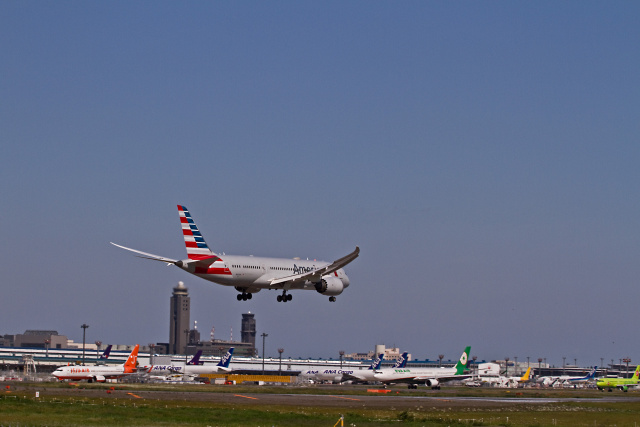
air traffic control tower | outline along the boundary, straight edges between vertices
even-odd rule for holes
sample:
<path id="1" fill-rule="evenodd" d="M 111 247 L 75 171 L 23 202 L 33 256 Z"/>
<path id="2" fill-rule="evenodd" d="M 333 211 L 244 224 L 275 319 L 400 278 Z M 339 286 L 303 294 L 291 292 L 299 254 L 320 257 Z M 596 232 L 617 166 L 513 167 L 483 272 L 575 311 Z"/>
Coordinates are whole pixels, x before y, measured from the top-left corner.
<path id="1" fill-rule="evenodd" d="M 256 321 L 252 312 L 242 314 L 241 331 L 241 341 L 244 343 L 250 343 L 255 350 L 256 328 Z"/>
<path id="2" fill-rule="evenodd" d="M 170 302 L 170 332 L 169 353 L 176 354 L 185 354 L 186 350 L 188 333 L 190 320 L 190 298 L 188 295 L 188 290 L 180 280 L 177 286 L 173 288 L 173 293 Z"/>

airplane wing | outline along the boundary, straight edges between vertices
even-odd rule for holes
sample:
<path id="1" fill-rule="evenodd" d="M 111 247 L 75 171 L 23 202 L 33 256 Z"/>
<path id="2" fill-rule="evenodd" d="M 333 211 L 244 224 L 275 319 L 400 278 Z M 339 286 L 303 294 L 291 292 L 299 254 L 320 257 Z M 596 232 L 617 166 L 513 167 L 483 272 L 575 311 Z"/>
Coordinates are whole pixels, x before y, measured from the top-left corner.
<path id="1" fill-rule="evenodd" d="M 473 374 L 458 374 L 460 375 L 440 376 L 435 377 L 431 376 L 417 376 L 410 379 L 415 382 L 423 382 L 427 380 L 436 380 L 442 383 L 455 380 L 461 380 L 473 377 Z"/>
<path id="2" fill-rule="evenodd" d="M 207 267 L 221 258 L 214 256 L 209 256 L 201 259 L 191 260 L 177 260 L 171 259 L 137 250 L 120 245 L 110 242 L 112 245 L 138 254 L 137 256 L 141 258 L 153 260 L 163 262 L 169 265 L 174 264 L 180 267 L 190 264 L 194 264 L 198 267 Z"/>
<path id="3" fill-rule="evenodd" d="M 355 250 L 351 253 L 335 261 L 330 264 L 315 270 L 301 274 L 293 275 L 275 279 L 270 282 L 270 286 L 278 285 L 284 283 L 290 283 L 293 285 L 303 283 L 307 281 L 312 282 L 319 282 L 323 276 L 330 274 L 345 266 L 354 260 L 359 256 L 360 248 L 356 246 Z"/>
<path id="4" fill-rule="evenodd" d="M 170 264 L 174 264 L 179 261 L 144 252 L 126 247 L 110 242 L 112 245 L 138 254 L 137 256 L 142 258 L 159 261 L 164 262 Z"/>

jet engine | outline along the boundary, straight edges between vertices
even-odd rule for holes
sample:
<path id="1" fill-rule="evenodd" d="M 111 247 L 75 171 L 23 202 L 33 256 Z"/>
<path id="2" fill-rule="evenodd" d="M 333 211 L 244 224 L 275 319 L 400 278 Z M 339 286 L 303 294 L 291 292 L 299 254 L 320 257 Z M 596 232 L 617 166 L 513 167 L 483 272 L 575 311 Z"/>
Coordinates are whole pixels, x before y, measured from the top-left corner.
<path id="1" fill-rule="evenodd" d="M 433 389 L 438 389 L 440 384 L 438 380 L 436 379 L 429 379 L 425 381 L 427 386 L 432 388 Z"/>
<path id="2" fill-rule="evenodd" d="M 331 276 L 327 275 L 322 277 L 321 281 L 315 284 L 315 288 L 318 293 L 325 295 L 332 296 L 339 295 L 344 291 L 344 286 L 342 282 L 339 278 L 335 276 Z"/>

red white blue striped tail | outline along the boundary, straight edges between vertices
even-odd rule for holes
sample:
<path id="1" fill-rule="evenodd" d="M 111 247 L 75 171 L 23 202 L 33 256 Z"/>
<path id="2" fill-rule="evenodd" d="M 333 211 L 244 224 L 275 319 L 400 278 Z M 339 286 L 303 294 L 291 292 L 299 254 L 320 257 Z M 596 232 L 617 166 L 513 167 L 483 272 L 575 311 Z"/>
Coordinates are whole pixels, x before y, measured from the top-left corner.
<path id="1" fill-rule="evenodd" d="M 187 252 L 189 259 L 198 260 L 207 259 L 216 256 L 209 248 L 197 227 L 186 207 L 178 204 L 178 209 L 184 238 Z"/>

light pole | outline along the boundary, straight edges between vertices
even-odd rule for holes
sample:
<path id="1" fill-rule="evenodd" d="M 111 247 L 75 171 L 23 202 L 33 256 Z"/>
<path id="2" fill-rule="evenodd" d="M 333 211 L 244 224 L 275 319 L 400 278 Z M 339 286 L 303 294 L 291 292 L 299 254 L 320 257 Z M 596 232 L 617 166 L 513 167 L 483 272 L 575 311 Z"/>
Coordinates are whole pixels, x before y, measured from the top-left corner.
<path id="1" fill-rule="evenodd" d="M 45 339 L 44 344 L 45 342 L 46 356 L 48 359 L 48 351 L 49 345 L 51 342 L 51 340 L 49 339 Z"/>
<path id="2" fill-rule="evenodd" d="M 565 364 L 566 356 L 564 356 L 562 357 L 563 361 L 563 375 L 565 375 Z"/>
<path id="3" fill-rule="evenodd" d="M 345 353 L 344 349 L 339 351 L 340 359 L 340 369 L 342 370 L 343 365 L 342 363 L 343 357 Z"/>
<path id="4" fill-rule="evenodd" d="M 278 348 L 279 358 L 279 376 L 281 376 L 281 366 L 282 354 L 284 350 L 283 348 Z"/>
<path id="5" fill-rule="evenodd" d="M 628 377 L 629 369 L 629 364 L 631 361 L 631 359 L 627 357 L 628 358 L 624 358 L 623 361 L 624 362 L 626 363 L 626 373 L 625 377 L 629 378 Z"/>
<path id="6" fill-rule="evenodd" d="M 97 351 L 96 352 L 96 364 L 99 360 L 99 356 L 100 348 L 102 344 L 102 342 L 100 341 L 95 341 Z"/>
<path id="7" fill-rule="evenodd" d="M 510 359 L 511 358 L 507 357 L 505 359 L 505 368 L 506 366 L 505 376 L 508 376 L 508 363 Z"/>
<path id="8" fill-rule="evenodd" d="M 443 366 L 442 365 L 442 359 L 444 358 L 444 354 L 439 354 L 438 359 L 439 357 L 439 367 Z"/>
<path id="9" fill-rule="evenodd" d="M 85 363 L 85 347 L 86 329 L 90 326 L 86 324 L 82 324 L 81 327 L 83 330 L 83 348 L 82 361 L 82 365 L 86 364 Z"/>
<path id="10" fill-rule="evenodd" d="M 264 377 L 265 373 L 264 363 L 265 355 L 265 338 L 269 335 L 265 333 L 262 333 L 261 335 L 263 339 L 262 364 L 262 374 Z"/>
<path id="11" fill-rule="evenodd" d="M 536 374 L 539 376 L 543 375 L 541 373 L 541 363 L 543 359 L 542 358 L 538 358 L 539 368 L 539 372 Z"/>

